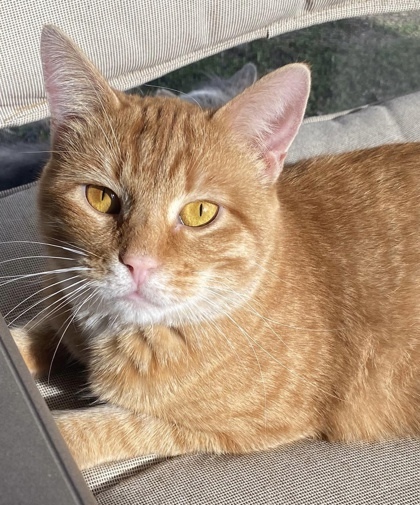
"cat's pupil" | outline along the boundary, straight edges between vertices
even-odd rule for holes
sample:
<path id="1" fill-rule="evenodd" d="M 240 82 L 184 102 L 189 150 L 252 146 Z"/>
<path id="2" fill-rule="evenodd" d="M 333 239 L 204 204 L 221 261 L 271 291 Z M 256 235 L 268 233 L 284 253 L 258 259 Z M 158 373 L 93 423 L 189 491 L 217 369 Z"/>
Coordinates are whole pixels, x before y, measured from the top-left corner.
<path id="1" fill-rule="evenodd" d="M 203 212 L 203 205 L 201 202 L 199 209 L 199 213 L 200 217 L 202 216 Z"/>
<path id="2" fill-rule="evenodd" d="M 104 187 L 104 189 L 103 188 L 101 198 L 102 202 L 104 200 L 106 192 Z"/>

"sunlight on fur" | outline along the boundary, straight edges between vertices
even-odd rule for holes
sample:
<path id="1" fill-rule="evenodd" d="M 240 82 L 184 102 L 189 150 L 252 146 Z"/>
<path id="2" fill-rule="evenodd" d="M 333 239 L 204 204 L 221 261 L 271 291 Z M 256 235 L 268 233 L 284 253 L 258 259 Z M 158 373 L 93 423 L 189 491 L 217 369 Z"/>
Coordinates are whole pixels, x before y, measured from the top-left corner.
<path id="1" fill-rule="evenodd" d="M 420 289 L 420 249 L 418 243 L 420 187 L 419 172 L 420 148 L 418 144 L 396 145 L 308 161 L 284 169 L 284 160 L 302 121 L 310 89 L 310 72 L 305 64 L 292 64 L 270 73 L 215 111 L 169 96 L 141 97 L 114 91 L 79 49 L 59 30 L 48 25 L 42 32 L 41 52 L 52 125 L 52 153 L 40 182 L 38 205 L 44 242 L 50 257 L 46 280 L 37 317 L 22 328 L 13 328 L 14 337 L 31 372 L 37 376 L 50 373 L 52 364 L 69 353 L 87 366 L 91 390 L 104 403 L 85 410 L 54 412 L 54 418 L 81 469 L 105 462 L 152 453 L 167 456 L 193 452 L 240 453 L 267 449 L 306 437 L 323 437 L 331 441 L 378 440 L 419 434 L 420 423 L 418 366 L 420 349 L 417 300 Z"/>

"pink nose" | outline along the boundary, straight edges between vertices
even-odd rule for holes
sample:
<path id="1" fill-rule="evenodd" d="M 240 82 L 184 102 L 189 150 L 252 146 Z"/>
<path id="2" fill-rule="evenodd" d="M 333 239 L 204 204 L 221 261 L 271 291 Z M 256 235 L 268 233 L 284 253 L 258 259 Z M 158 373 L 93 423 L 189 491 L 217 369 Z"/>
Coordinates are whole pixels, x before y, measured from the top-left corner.
<path id="1" fill-rule="evenodd" d="M 131 254 L 125 254 L 121 259 L 122 263 L 126 265 L 130 272 L 135 283 L 138 288 L 146 281 L 149 275 L 151 270 L 155 269 L 158 265 L 156 260 L 150 257 L 146 256 L 142 256 Z"/>

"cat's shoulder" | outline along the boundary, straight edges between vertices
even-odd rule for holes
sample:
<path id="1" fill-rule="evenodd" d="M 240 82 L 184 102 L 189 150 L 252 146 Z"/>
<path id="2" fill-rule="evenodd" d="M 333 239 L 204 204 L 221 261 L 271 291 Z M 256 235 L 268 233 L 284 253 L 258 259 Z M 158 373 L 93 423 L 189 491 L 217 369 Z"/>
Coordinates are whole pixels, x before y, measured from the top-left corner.
<path id="1" fill-rule="evenodd" d="M 331 171 L 336 175 L 340 172 L 352 169 L 353 171 L 364 170 L 372 171 L 385 170 L 385 171 L 401 169 L 408 165 L 416 165 L 420 167 L 420 143 L 416 142 L 390 144 L 336 154 L 329 154 L 302 160 L 296 163 L 290 165 L 286 165 L 283 176 L 286 179 L 301 177 L 309 177 L 313 174 L 321 173 L 325 176 Z"/>

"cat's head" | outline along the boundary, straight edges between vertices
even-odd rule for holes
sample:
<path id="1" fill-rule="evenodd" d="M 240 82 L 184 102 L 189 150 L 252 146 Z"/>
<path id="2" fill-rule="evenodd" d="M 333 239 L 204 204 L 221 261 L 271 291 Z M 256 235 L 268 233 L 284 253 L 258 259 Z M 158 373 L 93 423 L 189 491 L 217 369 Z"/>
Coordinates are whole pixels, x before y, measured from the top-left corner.
<path id="1" fill-rule="evenodd" d="M 275 247 L 279 213 L 276 185 L 288 149 L 302 121 L 310 86 L 310 70 L 303 64 L 289 65 L 268 75 L 216 112 L 204 111 L 192 104 L 169 98 L 128 96 L 111 88 L 84 55 L 57 28 L 44 27 L 41 46 L 46 89 L 52 118 L 52 156 L 42 176 L 39 194 L 40 220 L 45 240 L 53 244 L 71 244 L 63 252 L 69 259 L 54 259 L 56 269 L 69 270 L 58 275 L 65 280 L 68 298 L 76 312 L 95 311 L 98 317 L 108 317 L 120 324 L 164 324 L 172 326 L 216 318 L 240 304 L 246 304 L 270 267 L 268 263 Z"/>

